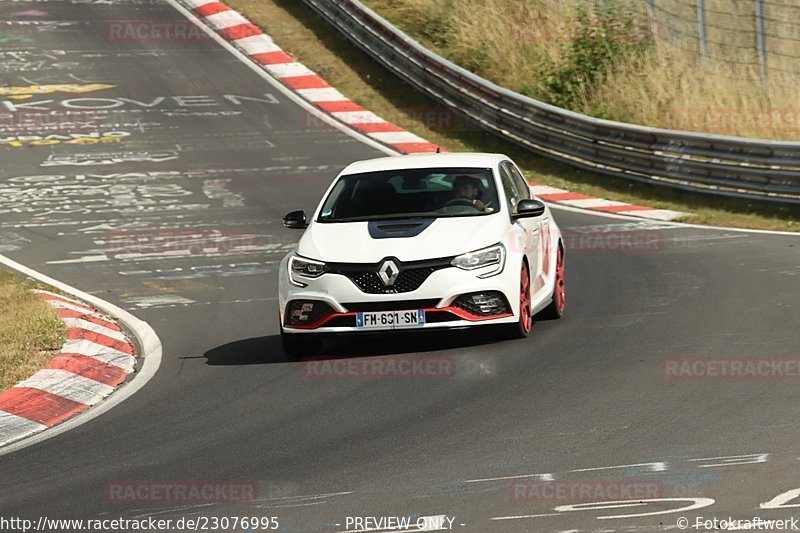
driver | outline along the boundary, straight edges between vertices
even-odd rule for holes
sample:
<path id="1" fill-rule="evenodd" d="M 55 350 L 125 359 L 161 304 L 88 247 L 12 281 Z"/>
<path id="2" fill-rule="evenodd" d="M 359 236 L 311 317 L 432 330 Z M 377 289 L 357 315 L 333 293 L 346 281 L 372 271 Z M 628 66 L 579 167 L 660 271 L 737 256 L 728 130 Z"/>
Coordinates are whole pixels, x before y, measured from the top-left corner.
<path id="1" fill-rule="evenodd" d="M 455 200 L 465 199 L 472 202 L 472 206 L 477 210 L 485 212 L 490 211 L 484 203 L 479 198 L 481 191 L 478 180 L 472 176 L 466 175 L 457 175 L 453 183 L 454 197 Z"/>

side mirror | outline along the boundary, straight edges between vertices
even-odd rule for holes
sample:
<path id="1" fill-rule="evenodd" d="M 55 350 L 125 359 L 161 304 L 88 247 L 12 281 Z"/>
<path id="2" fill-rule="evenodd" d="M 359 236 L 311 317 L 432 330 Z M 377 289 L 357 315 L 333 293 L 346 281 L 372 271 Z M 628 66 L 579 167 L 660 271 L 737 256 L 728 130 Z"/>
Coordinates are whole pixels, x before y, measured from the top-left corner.
<path id="1" fill-rule="evenodd" d="M 544 214 L 546 207 L 541 201 L 533 199 L 524 199 L 519 202 L 517 206 L 517 213 L 513 216 L 516 218 L 531 218 L 540 216 Z"/>
<path id="2" fill-rule="evenodd" d="M 286 228 L 293 229 L 304 229 L 308 227 L 308 225 L 305 212 L 302 210 L 297 210 L 291 212 L 287 214 L 283 217 L 283 224 Z"/>

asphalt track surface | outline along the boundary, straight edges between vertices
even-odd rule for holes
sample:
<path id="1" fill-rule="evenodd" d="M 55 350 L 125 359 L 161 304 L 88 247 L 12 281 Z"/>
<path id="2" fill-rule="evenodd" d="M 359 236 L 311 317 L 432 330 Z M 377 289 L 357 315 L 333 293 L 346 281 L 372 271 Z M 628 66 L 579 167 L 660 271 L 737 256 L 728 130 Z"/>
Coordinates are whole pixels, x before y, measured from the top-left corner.
<path id="1" fill-rule="evenodd" d="M 64 91 L 15 99 L 2 95 L 3 143 L 0 147 L 0 247 L 13 259 L 126 308 L 155 327 L 165 346 L 161 369 L 143 390 L 103 415 L 59 436 L 0 458 L 0 516 L 62 518 L 276 516 L 285 531 L 336 531 L 346 529 L 346 516 L 449 516 L 461 531 L 674 530 L 677 517 L 785 518 L 800 515 L 796 508 L 759 509 L 759 505 L 799 486 L 798 378 L 670 379 L 664 365 L 684 357 L 800 359 L 800 241 L 797 237 L 681 227 L 556 211 L 557 220 L 568 234 L 567 315 L 560 321 L 537 322 L 529 340 L 496 342 L 488 332 L 353 340 L 326 345 L 325 354 L 349 361 L 407 358 L 450 362 L 446 372 L 412 379 L 318 374 L 319 366 L 288 361 L 280 349 L 276 310 L 277 262 L 300 235 L 280 226 L 281 214 L 296 207 L 311 210 L 336 172 L 350 161 L 381 154 L 338 130 L 325 127 L 212 40 L 115 40 L 110 29 L 115 22 L 149 20 L 185 24 L 177 10 L 162 1 L 130 0 L 107 4 L 60 1 L 0 3 L 3 26 L 0 61 L 1 86 L 112 84 L 80 95 Z M 107 495 L 110 482 L 146 483 L 173 480 L 235 480 L 259 484 L 257 500 L 246 504 L 178 505 L 146 500 L 122 504 Z M 714 505 L 688 512 L 673 512 L 695 500 L 662 501 L 612 509 L 554 510 L 556 506 L 597 501 L 536 493 L 534 483 L 520 494 L 506 477 L 549 474 L 532 480 L 576 481 L 608 496 L 613 485 L 642 482 L 659 498 L 711 498 Z M 128 133 L 108 142 L 13 143 L 13 135 Z M 623 251 L 611 249 L 616 237 L 634 235 L 641 243 Z M 112 107 L 105 118 L 89 114 L 93 107 Z M 625 518 L 599 517 L 658 512 L 666 514 Z"/>

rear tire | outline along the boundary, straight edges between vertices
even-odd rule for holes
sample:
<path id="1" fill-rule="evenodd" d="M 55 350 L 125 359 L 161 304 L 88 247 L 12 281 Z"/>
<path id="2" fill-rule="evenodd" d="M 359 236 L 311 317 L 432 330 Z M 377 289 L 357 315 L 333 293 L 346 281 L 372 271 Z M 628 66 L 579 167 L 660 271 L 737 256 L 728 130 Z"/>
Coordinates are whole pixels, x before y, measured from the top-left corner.
<path id="1" fill-rule="evenodd" d="M 559 319 L 563 314 L 565 307 L 565 287 L 564 264 L 564 252 L 563 247 L 559 246 L 556 267 L 556 276 L 554 290 L 551 303 L 538 314 L 536 318 L 547 319 Z"/>
<path id="2" fill-rule="evenodd" d="M 520 304 L 519 315 L 519 319 L 517 323 L 508 325 L 507 334 L 510 339 L 520 339 L 525 338 L 529 335 L 532 328 L 533 320 L 531 312 L 531 297 L 530 276 L 527 264 L 523 262 L 520 273 L 520 296 L 519 300 Z"/>

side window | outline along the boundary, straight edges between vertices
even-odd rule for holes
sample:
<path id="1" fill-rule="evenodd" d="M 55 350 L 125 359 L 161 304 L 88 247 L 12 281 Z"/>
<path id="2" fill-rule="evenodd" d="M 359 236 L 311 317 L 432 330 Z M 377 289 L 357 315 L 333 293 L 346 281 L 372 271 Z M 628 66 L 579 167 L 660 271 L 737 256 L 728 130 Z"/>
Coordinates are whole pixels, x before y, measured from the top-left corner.
<path id="1" fill-rule="evenodd" d="M 339 202 L 339 200 L 347 186 L 347 181 L 343 179 L 340 179 L 333 188 L 330 193 L 321 211 L 319 218 L 324 219 L 331 217 L 336 209 Z"/>
<path id="2" fill-rule="evenodd" d="M 510 171 L 512 177 L 517 188 L 520 198 L 525 199 L 531 199 L 530 189 L 528 184 L 521 173 L 516 167 L 516 166 L 510 163 L 506 163 Z"/>
<path id="3" fill-rule="evenodd" d="M 517 189 L 514 183 L 514 179 L 508 169 L 507 164 L 503 163 L 500 166 L 500 175 L 510 214 L 517 214 L 517 206 L 521 198 Z"/>

